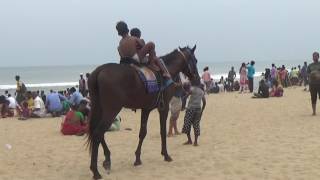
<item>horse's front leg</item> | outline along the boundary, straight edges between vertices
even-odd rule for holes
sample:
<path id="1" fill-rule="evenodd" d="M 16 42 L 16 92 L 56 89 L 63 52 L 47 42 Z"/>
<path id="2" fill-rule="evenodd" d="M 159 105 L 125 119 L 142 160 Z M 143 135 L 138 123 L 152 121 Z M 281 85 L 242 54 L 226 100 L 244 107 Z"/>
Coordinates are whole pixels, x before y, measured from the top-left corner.
<path id="1" fill-rule="evenodd" d="M 168 154 L 167 149 L 166 137 L 167 137 L 166 127 L 169 108 L 169 107 L 167 104 L 162 110 L 158 109 L 160 116 L 160 128 L 161 140 L 161 144 L 162 150 L 161 148 L 161 153 L 164 157 L 164 160 L 171 163 L 172 159 Z"/>
<path id="2" fill-rule="evenodd" d="M 134 166 L 137 166 L 142 164 L 140 157 L 141 153 L 141 147 L 144 139 L 147 133 L 147 125 L 148 119 L 150 112 L 150 110 L 142 109 L 141 114 L 141 125 L 139 135 L 139 143 L 135 153 L 136 157 L 136 159 L 134 163 Z"/>

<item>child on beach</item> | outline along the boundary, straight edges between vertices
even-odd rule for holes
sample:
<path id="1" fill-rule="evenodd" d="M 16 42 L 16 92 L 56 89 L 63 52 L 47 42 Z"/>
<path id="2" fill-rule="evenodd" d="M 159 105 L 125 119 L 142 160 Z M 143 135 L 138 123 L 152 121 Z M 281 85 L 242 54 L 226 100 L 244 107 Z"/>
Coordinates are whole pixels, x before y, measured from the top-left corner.
<path id="1" fill-rule="evenodd" d="M 187 138 L 189 139 L 183 144 L 186 145 L 192 144 L 192 140 L 190 135 L 191 129 L 191 125 L 193 126 L 194 130 L 195 139 L 194 142 L 194 146 L 198 146 L 198 136 L 200 136 L 200 123 L 201 117 L 206 105 L 206 100 L 204 96 L 204 86 L 199 82 L 195 82 L 191 88 L 189 94 L 190 92 L 190 97 L 185 115 L 183 128 L 181 132 L 187 134 Z M 203 104 L 201 109 L 201 100 Z"/>

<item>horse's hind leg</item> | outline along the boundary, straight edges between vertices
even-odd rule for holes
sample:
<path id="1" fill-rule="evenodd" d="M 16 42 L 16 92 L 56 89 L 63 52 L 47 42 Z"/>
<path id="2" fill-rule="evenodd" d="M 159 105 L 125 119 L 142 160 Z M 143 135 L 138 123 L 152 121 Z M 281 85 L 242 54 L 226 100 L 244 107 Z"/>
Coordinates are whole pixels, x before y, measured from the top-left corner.
<path id="1" fill-rule="evenodd" d="M 104 132 L 108 130 L 114 121 L 115 118 L 118 113 L 120 112 L 121 108 L 116 108 L 118 109 L 112 109 L 112 111 L 104 112 L 102 117 L 105 124 L 104 124 L 100 127 L 104 129 L 103 130 Z M 100 138 L 101 140 L 101 144 L 103 148 L 105 157 L 105 159 L 103 163 L 103 166 L 109 175 L 111 168 L 111 153 L 109 149 L 105 140 L 104 135 Z"/>
<path id="2" fill-rule="evenodd" d="M 147 125 L 148 119 L 150 112 L 150 110 L 148 110 L 142 109 L 141 116 L 141 123 L 139 135 L 139 143 L 135 153 L 136 157 L 136 159 L 134 163 L 135 166 L 141 165 L 142 163 L 140 158 L 141 152 L 141 147 L 144 139 L 147 133 Z"/>
<path id="3" fill-rule="evenodd" d="M 162 148 L 161 153 L 164 157 L 164 160 L 169 162 L 173 160 L 172 159 L 168 154 L 167 150 L 166 135 L 166 124 L 168 115 L 168 111 L 169 109 L 168 105 L 163 108 L 165 109 L 158 109 L 160 116 L 160 126 L 161 142 L 161 146 Z"/>
<path id="4" fill-rule="evenodd" d="M 90 168 L 93 173 L 94 174 L 93 179 L 100 179 L 102 178 L 99 172 L 98 171 L 97 166 L 98 150 L 100 142 L 100 138 L 98 137 L 102 137 L 101 136 L 99 131 L 99 135 L 98 133 L 95 133 L 94 137 L 92 139 L 93 142 L 92 143 L 91 161 L 91 163 Z M 103 133 L 105 132 L 100 132 Z"/>
<path id="5" fill-rule="evenodd" d="M 103 163 L 103 166 L 109 175 L 111 168 L 111 160 L 110 156 L 111 154 L 109 149 L 105 141 L 104 136 L 101 141 L 101 144 L 104 150 L 105 159 Z"/>

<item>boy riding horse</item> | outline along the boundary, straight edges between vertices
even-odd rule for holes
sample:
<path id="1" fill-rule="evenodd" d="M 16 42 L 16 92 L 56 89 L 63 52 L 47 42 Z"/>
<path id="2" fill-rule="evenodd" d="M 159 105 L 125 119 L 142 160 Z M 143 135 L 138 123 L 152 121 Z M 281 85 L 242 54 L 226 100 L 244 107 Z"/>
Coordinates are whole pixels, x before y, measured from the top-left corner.
<path id="1" fill-rule="evenodd" d="M 129 31 L 128 27 L 126 23 L 122 21 L 121 21 L 117 23 L 116 28 L 118 32 L 118 35 L 122 37 L 122 38 L 119 43 L 118 50 L 121 59 L 130 58 L 134 59 L 135 60 L 139 63 L 148 55 L 150 55 L 148 57 L 150 64 L 155 64 L 162 72 L 164 77 L 171 79 L 171 77 L 166 67 L 156 55 L 155 49 L 155 45 L 153 42 L 149 42 L 145 44 L 143 40 L 133 36 L 129 36 Z"/>

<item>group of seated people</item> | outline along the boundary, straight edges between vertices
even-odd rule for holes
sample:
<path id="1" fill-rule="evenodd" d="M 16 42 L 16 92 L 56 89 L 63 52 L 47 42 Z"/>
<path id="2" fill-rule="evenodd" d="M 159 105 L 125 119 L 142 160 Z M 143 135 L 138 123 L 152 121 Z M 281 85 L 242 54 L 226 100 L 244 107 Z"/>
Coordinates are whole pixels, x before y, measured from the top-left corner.
<path id="1" fill-rule="evenodd" d="M 212 82 L 208 88 L 210 89 L 206 91 L 209 93 L 213 93 L 226 92 L 235 91 L 239 91 L 240 87 L 239 82 L 237 81 L 230 81 L 228 78 L 224 79 L 223 75 L 218 82 L 214 82 L 214 81 L 212 78 L 210 82 Z"/>
<path id="2" fill-rule="evenodd" d="M 259 83 L 258 93 L 254 93 L 253 99 L 254 98 L 260 98 L 277 97 L 282 97 L 284 92 L 283 87 L 280 85 L 279 85 L 278 81 L 274 80 L 271 88 L 269 88 L 269 86 L 265 80 L 263 78 Z M 268 89 L 272 89 L 270 90 Z"/>
<path id="3" fill-rule="evenodd" d="M 12 97 L 10 93 L 5 93 L 5 95 L 0 96 L 0 104 L 1 116 L 4 118 L 9 117 L 13 117 L 17 115 L 19 120 L 26 120 L 32 118 L 54 117 L 58 117 L 62 115 L 65 115 L 63 120 L 61 124 L 61 133 L 64 135 L 82 135 L 86 133 L 88 128 L 88 117 L 90 110 L 90 101 L 88 97 L 83 97 L 82 94 L 73 87 L 66 91 L 62 91 L 56 92 L 52 90 L 46 95 L 44 93 L 34 92 L 28 91 L 25 95 L 24 100 L 19 104 L 14 97 Z M 120 129 L 120 122 L 121 118 L 117 116 L 114 122 L 108 131 L 116 131 Z"/>

